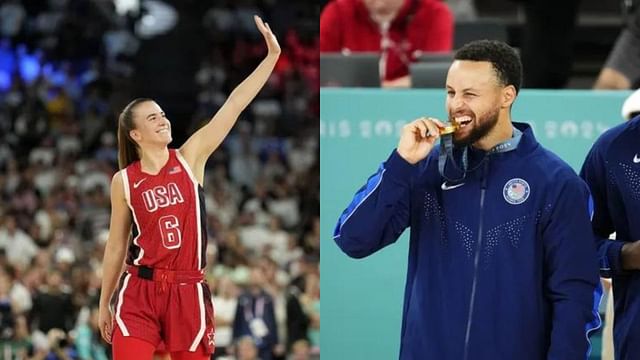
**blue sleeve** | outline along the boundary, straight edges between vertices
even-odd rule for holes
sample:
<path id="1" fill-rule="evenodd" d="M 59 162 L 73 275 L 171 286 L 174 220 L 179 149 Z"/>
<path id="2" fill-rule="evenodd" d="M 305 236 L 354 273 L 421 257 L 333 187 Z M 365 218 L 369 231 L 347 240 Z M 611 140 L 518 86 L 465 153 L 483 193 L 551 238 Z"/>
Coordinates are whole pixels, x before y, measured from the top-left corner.
<path id="1" fill-rule="evenodd" d="M 601 276 L 608 278 L 625 273 L 622 267 L 621 258 L 621 250 L 624 243 L 623 241 L 610 240 L 609 237 L 615 230 L 608 206 L 610 194 L 608 194 L 607 185 L 607 171 L 603 157 L 601 155 L 598 145 L 596 143 L 589 153 L 582 167 L 580 174 L 582 178 L 588 185 L 592 195 L 592 202 L 590 203 L 591 225 L 596 236 L 596 240 Z"/>
<path id="2" fill-rule="evenodd" d="M 339 247 L 348 255 L 355 258 L 365 257 L 394 242 L 410 224 L 410 193 L 411 181 L 416 172 L 418 167 L 407 162 L 394 150 L 388 160 L 380 166 L 378 170 L 356 194 L 351 202 L 340 217 L 334 231 L 334 239 Z"/>
<path id="3" fill-rule="evenodd" d="M 587 359 L 591 350 L 589 335 L 602 325 L 598 310 L 602 294 L 602 290 L 599 277 L 594 235 L 591 230 L 588 209 L 589 194 L 586 185 L 573 173 L 572 178 L 558 185 L 556 198 L 542 223 L 544 254 L 545 291 L 552 307 L 552 326 L 548 359 Z"/>

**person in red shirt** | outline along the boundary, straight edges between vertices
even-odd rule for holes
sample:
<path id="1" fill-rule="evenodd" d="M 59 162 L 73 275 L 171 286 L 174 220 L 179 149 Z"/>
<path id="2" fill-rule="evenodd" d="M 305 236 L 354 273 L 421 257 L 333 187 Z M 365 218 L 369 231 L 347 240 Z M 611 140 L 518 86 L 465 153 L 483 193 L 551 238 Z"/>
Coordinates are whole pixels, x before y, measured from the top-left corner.
<path id="1" fill-rule="evenodd" d="M 331 0 L 322 11 L 320 21 L 320 52 L 364 52 L 381 51 L 381 78 L 383 87 L 410 87 L 409 65 L 422 52 L 446 52 L 452 50 L 453 38 L 453 16 L 447 5 L 438 0 Z"/>
<path id="2" fill-rule="evenodd" d="M 207 124 L 194 133 L 178 150 L 167 147 L 172 140 L 170 123 L 162 109 L 154 100 L 142 98 L 134 100 L 125 107 L 119 118 L 118 134 L 120 170 L 114 175 L 111 187 L 111 223 L 103 261 L 103 276 L 99 309 L 99 327 L 103 338 L 113 345 L 114 360 L 150 360 L 159 345 L 175 360 L 208 360 L 215 347 L 213 307 L 210 290 L 203 278 L 205 266 L 207 242 L 203 186 L 205 163 L 231 130 L 239 115 L 262 88 L 272 72 L 281 52 L 278 42 L 268 25 L 256 16 L 254 21 L 264 37 L 268 53 L 252 74 L 234 89 L 225 103 Z M 117 287 L 117 291 L 112 315 L 111 300 Z M 122 273 L 127 247 L 126 271 Z"/>

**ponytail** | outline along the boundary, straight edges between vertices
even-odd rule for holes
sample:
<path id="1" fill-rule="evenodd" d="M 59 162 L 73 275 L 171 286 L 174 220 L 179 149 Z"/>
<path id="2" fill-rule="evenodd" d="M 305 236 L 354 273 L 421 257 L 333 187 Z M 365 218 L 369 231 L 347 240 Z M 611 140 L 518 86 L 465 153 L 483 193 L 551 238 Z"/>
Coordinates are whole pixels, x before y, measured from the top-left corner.
<path id="1" fill-rule="evenodd" d="M 119 168 L 123 169 L 132 163 L 140 159 L 137 149 L 137 145 L 131 138 L 129 134 L 131 130 L 135 129 L 133 118 L 133 109 L 139 104 L 148 101 L 153 101 L 152 99 L 144 98 L 137 98 L 130 102 L 122 111 L 119 116 L 118 123 L 118 156 Z"/>

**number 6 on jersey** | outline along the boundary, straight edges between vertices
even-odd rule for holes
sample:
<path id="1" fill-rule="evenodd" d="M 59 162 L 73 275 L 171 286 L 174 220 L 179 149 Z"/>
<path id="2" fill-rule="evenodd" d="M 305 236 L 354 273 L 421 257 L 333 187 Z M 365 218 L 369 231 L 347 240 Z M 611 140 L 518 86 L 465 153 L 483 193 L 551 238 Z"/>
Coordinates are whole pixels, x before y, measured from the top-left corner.
<path id="1" fill-rule="evenodd" d="M 173 215 L 168 215 L 160 218 L 159 221 L 160 231 L 162 238 L 163 246 L 168 249 L 173 249 L 181 247 L 181 231 L 180 231 L 178 218 Z"/>

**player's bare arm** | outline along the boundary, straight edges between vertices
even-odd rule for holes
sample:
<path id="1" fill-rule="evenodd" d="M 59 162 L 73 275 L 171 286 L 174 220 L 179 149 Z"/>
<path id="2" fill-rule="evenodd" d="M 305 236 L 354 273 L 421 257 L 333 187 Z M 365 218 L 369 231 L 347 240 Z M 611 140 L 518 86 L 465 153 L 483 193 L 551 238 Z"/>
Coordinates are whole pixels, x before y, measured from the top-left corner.
<path id="1" fill-rule="evenodd" d="M 109 305 L 124 263 L 132 221 L 131 214 L 125 199 L 123 181 L 120 171 L 113 176 L 111 187 L 111 214 L 109 234 L 105 249 L 103 261 L 103 275 L 99 308 L 99 326 L 102 337 L 111 344 L 112 330 L 112 316 Z"/>
<path id="2" fill-rule="evenodd" d="M 191 168 L 198 181 L 202 184 L 204 176 L 204 165 L 209 157 L 223 141 L 237 120 L 240 114 L 255 97 L 266 82 L 275 66 L 281 51 L 278 41 L 268 25 L 258 16 L 254 16 L 256 26 L 262 34 L 268 49 L 268 54 L 253 72 L 241 83 L 237 86 L 220 109 L 209 122 L 192 135 L 179 150 Z"/>

